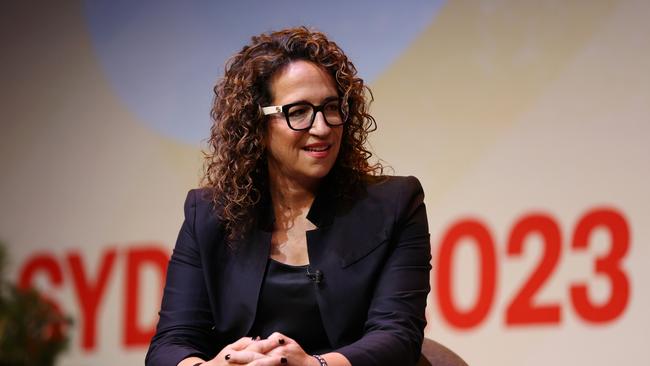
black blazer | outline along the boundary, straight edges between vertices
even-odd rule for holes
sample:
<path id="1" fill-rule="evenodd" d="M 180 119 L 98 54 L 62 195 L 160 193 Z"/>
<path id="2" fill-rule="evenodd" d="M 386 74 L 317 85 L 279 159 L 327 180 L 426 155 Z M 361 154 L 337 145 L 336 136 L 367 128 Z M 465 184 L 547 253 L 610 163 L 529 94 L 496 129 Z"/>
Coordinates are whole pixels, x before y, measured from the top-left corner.
<path id="1" fill-rule="evenodd" d="M 429 291 L 430 247 L 427 219 L 423 201 L 424 193 L 418 180 L 413 177 L 383 177 L 368 184 L 355 200 L 338 199 L 325 189 L 318 193 L 307 216 L 318 228 L 307 232 L 307 242 L 310 266 L 323 272 L 322 281 L 317 284 L 317 299 L 325 329 L 333 351 L 342 353 L 354 366 L 377 365 L 414 365 L 419 357 L 423 338 L 426 298 Z M 259 204 L 257 223 L 233 249 L 224 244 L 225 233 L 204 190 L 191 190 L 185 202 L 185 219 L 169 264 L 158 326 L 146 357 L 146 366 L 175 366 L 183 359 L 192 355 L 210 359 L 226 345 L 246 335 L 253 324 L 266 264 L 269 257 L 273 217 L 269 202 Z"/>

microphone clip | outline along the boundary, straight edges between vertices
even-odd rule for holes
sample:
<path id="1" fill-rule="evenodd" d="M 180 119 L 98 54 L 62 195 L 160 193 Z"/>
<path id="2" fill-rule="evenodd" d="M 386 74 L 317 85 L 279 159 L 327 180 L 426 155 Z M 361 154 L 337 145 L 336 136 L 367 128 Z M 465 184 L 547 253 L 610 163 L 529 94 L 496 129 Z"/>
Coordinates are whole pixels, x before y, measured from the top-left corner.
<path id="1" fill-rule="evenodd" d="M 323 279 L 323 272 L 317 269 L 312 271 L 311 267 L 307 267 L 307 270 L 306 275 L 308 279 L 317 284 L 321 283 Z"/>

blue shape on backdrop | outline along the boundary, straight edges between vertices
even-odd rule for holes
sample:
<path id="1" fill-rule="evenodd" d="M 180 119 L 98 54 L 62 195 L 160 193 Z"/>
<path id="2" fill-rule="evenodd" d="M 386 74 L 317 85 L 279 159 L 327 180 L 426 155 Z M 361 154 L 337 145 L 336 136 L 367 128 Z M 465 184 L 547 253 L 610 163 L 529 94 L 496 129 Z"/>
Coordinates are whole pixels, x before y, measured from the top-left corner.
<path id="1" fill-rule="evenodd" d="M 252 35 L 289 26 L 305 25 L 324 31 L 341 46 L 351 58 L 366 81 L 370 82 L 386 69 L 431 22 L 445 0 L 399 2 L 395 1 L 354 1 L 332 0 L 327 2 L 288 0 L 266 1 L 165 1 L 89 0 L 85 2 L 85 13 L 95 52 L 113 90 L 131 111 L 142 121 L 163 135 L 189 143 L 196 144 L 208 137 L 210 124 L 209 113 L 214 82 L 222 75 L 225 61 L 247 43 Z"/>

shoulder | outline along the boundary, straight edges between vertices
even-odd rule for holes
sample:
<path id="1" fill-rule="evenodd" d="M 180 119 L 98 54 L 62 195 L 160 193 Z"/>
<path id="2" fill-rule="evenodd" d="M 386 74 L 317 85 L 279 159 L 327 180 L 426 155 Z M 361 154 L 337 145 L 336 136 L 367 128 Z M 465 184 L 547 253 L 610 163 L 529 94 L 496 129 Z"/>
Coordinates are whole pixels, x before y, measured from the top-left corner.
<path id="1" fill-rule="evenodd" d="M 214 206 L 213 197 L 213 190 L 210 188 L 196 188 L 188 191 L 187 196 L 185 202 L 185 209 L 194 207 L 197 210 L 206 211 L 210 211 L 218 212 L 219 208 Z"/>
<path id="2" fill-rule="evenodd" d="M 215 248 L 221 248 L 225 245 L 215 245 L 215 243 L 225 243 L 225 229 L 222 221 L 218 213 L 219 211 L 212 202 L 211 190 L 208 188 L 191 189 L 187 194 L 184 206 L 184 220 L 182 229 L 182 233 L 185 237 L 187 242 L 193 243 L 194 249 L 201 253 L 207 258 L 212 258 L 214 253 Z"/>
<path id="3" fill-rule="evenodd" d="M 369 199 L 374 200 L 379 200 L 385 203 L 391 203 L 395 205 L 401 205 L 414 200 L 422 201 L 424 198 L 424 192 L 420 181 L 415 176 L 373 176 L 366 179 L 366 191 Z"/>
<path id="4" fill-rule="evenodd" d="M 367 220 L 394 220 L 396 216 L 401 216 L 409 207 L 416 206 L 423 203 L 424 197 L 424 193 L 421 185 L 418 179 L 412 176 L 368 176 L 364 178 L 363 188 L 352 201 L 351 204 L 346 205 L 350 213 L 355 213 L 355 216 L 363 216 Z"/>
<path id="5" fill-rule="evenodd" d="M 394 194 L 402 192 L 417 191 L 422 191 L 422 187 L 420 181 L 415 176 L 389 176 L 384 175 L 380 176 L 368 176 L 366 179 L 366 187 L 369 193 L 382 194 Z"/>
<path id="6" fill-rule="evenodd" d="M 191 189 L 187 194 L 184 205 L 185 220 L 193 227 L 212 226 L 219 226 L 220 224 L 219 214 L 220 208 L 215 206 L 212 199 L 212 190 L 209 188 L 198 188 L 196 189 Z"/>

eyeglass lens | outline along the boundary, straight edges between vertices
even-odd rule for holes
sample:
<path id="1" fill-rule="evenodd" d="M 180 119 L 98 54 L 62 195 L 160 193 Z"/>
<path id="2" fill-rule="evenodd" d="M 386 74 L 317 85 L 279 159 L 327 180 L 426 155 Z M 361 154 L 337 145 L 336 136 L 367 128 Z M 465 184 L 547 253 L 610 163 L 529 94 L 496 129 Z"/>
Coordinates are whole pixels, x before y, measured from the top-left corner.
<path id="1" fill-rule="evenodd" d="M 302 103 L 291 106 L 286 112 L 287 119 L 292 128 L 297 129 L 305 129 L 310 127 L 315 118 L 316 108 L 321 109 L 326 122 L 330 125 L 340 125 L 344 123 L 345 119 L 338 100 L 334 100 L 326 103 L 320 108 L 314 106 L 308 103 Z"/>

